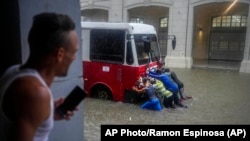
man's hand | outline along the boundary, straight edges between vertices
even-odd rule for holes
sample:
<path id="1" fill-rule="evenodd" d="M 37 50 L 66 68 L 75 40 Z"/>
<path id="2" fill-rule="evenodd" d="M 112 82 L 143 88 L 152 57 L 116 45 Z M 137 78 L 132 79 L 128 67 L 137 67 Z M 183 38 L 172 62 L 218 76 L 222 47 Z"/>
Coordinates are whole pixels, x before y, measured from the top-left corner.
<path id="1" fill-rule="evenodd" d="M 150 70 L 148 67 L 146 70 L 146 75 L 148 75 Z"/>
<path id="2" fill-rule="evenodd" d="M 67 111 L 67 114 L 62 117 L 63 116 L 61 116 L 56 112 L 54 112 L 54 120 L 60 120 L 65 119 L 66 120 L 70 120 L 70 119 L 74 114 L 74 112 L 72 111 Z M 61 105 L 64 101 L 64 99 L 66 98 L 62 97 L 59 99 L 54 101 L 54 109 L 55 109 Z M 77 111 L 79 109 L 77 106 L 74 111 Z"/>

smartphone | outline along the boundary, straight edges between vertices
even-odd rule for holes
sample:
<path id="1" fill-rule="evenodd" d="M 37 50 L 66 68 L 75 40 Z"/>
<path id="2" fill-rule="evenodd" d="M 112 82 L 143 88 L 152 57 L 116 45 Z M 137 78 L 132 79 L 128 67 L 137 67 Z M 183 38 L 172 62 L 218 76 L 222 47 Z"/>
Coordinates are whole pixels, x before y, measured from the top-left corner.
<path id="1" fill-rule="evenodd" d="M 81 102 L 86 96 L 86 94 L 84 90 L 78 86 L 77 86 L 68 94 L 69 95 L 65 98 L 64 103 L 62 103 L 58 108 L 57 106 L 56 112 L 61 116 L 62 116 L 66 115 L 67 111 L 73 111 Z"/>

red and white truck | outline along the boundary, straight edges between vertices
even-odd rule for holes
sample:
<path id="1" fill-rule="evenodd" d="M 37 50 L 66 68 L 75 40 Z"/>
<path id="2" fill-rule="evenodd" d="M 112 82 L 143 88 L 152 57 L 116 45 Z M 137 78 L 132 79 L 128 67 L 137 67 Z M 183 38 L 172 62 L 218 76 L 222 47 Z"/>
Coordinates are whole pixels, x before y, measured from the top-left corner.
<path id="1" fill-rule="evenodd" d="M 126 102 L 133 102 L 134 98 L 130 92 L 136 81 L 139 77 L 145 75 L 146 68 L 159 67 L 161 62 L 161 54 L 158 43 L 156 30 L 152 25 L 131 23 L 119 23 L 97 22 L 82 22 L 82 56 L 84 89 L 89 97 Z"/>

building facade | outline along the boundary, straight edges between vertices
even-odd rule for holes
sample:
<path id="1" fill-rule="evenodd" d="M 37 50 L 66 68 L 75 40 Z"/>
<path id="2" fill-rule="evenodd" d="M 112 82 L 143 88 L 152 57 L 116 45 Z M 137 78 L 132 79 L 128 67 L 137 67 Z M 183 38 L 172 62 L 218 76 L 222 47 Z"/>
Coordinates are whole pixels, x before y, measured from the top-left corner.
<path id="1" fill-rule="evenodd" d="M 208 61 L 212 60 L 228 62 L 235 62 L 239 64 L 238 68 L 239 72 L 250 73 L 250 9 L 250 0 L 135 0 L 80 0 L 81 8 L 81 20 L 84 21 L 120 22 L 129 22 L 144 23 L 153 25 L 157 30 L 160 47 L 166 66 L 170 67 L 187 68 L 192 68 L 198 60 L 204 61 Z M 175 36 L 177 41 L 175 49 L 171 45 L 171 39 Z"/>

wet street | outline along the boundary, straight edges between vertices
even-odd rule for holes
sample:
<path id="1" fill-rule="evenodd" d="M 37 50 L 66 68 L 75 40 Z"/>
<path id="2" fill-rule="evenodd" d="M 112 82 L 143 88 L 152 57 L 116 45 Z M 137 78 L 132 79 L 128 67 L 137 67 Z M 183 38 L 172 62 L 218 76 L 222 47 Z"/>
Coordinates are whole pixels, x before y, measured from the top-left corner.
<path id="1" fill-rule="evenodd" d="M 119 102 L 107 101 L 88 98 L 84 99 L 84 141 L 100 141 L 100 125 L 105 124 L 162 124 L 166 125 L 171 124 L 250 124 L 250 74 L 240 73 L 236 71 L 216 70 L 194 69 L 176 69 L 172 69 L 184 83 L 185 94 L 194 98 L 183 102 L 189 107 L 187 108 L 178 108 L 175 110 L 165 109 L 161 112 L 146 110 L 142 110 L 139 105 Z"/>

